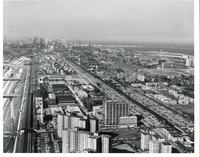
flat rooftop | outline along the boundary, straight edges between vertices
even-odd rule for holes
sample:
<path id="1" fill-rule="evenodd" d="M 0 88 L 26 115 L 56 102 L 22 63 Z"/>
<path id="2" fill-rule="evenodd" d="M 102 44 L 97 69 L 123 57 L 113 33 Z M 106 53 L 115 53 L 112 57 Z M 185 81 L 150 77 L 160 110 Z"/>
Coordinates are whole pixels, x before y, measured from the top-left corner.
<path id="1" fill-rule="evenodd" d="M 76 102 L 75 98 L 71 95 L 66 95 L 62 96 L 56 96 L 56 102 L 59 103 L 76 103 Z"/>
<path id="2" fill-rule="evenodd" d="M 64 84 L 52 84 L 53 91 L 58 91 L 59 90 L 66 91 L 70 91 L 70 89 Z"/>

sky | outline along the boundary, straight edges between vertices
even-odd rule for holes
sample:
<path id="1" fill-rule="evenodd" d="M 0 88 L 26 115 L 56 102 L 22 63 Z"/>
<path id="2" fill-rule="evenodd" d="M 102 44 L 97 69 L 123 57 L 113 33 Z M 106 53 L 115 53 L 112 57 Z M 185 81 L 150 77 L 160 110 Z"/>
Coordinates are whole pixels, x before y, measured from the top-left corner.
<path id="1" fill-rule="evenodd" d="M 58 39 L 63 38 L 71 40 L 83 40 L 128 41 L 174 41 L 193 42 L 194 23 L 193 0 L 62 0 L 25 0 L 27 1 L 19 0 L 4 0 L 3 7 L 3 29 L 4 37 L 11 39 L 20 39 L 26 37 L 35 37 L 33 36 L 45 37 L 51 39 Z"/>

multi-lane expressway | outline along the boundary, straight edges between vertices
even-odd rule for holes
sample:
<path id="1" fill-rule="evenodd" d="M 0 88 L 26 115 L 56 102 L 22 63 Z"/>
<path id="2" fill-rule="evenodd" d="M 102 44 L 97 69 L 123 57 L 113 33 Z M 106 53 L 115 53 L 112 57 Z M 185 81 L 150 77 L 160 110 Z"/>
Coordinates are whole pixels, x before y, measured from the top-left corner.
<path id="1" fill-rule="evenodd" d="M 158 112 L 155 112 L 157 111 L 150 109 L 152 108 L 148 108 L 148 106 L 146 106 L 138 101 L 136 100 L 138 99 L 134 99 L 127 95 L 122 91 L 118 89 L 111 89 L 117 91 L 117 92 L 121 97 L 125 97 L 124 98 L 129 100 L 129 101 L 134 103 L 148 111 L 152 114 L 156 116 L 159 119 L 164 122 L 168 125 L 169 125 L 176 130 L 178 130 L 182 132 L 183 130 L 178 127 L 180 126 L 173 124 L 175 123 L 172 123 L 171 119 L 168 118 L 162 115 Z M 87 78 L 87 80 L 97 80 L 97 82 L 101 82 L 104 87 L 108 88 L 108 86 L 106 82 L 100 78 L 91 74 L 87 73 L 83 68 L 76 64 L 68 60 L 67 59 L 67 64 L 69 65 L 82 76 L 85 76 L 82 78 Z M 173 115 L 172 113 L 171 115 Z"/>

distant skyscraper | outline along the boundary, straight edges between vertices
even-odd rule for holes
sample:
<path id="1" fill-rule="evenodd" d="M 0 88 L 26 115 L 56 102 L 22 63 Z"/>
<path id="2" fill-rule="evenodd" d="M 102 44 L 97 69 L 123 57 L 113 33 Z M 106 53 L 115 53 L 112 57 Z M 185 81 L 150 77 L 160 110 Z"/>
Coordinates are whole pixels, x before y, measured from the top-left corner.
<path id="1" fill-rule="evenodd" d="M 6 45 L 8 44 L 8 41 L 6 36 L 3 41 L 3 44 Z"/>
<path id="2" fill-rule="evenodd" d="M 38 37 L 34 37 L 33 41 L 35 45 L 36 44 L 39 44 L 40 42 L 39 38 Z"/>
<path id="3" fill-rule="evenodd" d="M 45 37 L 44 42 L 45 46 L 49 45 L 48 44 L 48 39 L 46 38 Z"/>
<path id="4" fill-rule="evenodd" d="M 109 126 L 117 126 L 119 123 L 119 118 L 122 117 L 128 116 L 129 112 L 129 103 L 127 102 L 121 102 L 109 101 L 105 101 L 104 105 L 103 103 L 104 113 L 104 125 Z"/>
<path id="5" fill-rule="evenodd" d="M 186 65 L 187 67 L 191 67 L 194 66 L 194 57 L 190 56 L 186 56 Z"/>

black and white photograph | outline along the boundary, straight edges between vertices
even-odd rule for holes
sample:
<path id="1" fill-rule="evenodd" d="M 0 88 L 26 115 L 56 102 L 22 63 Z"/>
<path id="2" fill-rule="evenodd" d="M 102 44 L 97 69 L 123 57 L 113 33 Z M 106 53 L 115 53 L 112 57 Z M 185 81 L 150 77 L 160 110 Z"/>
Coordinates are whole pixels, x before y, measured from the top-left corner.
<path id="1" fill-rule="evenodd" d="M 199 91 L 195 80 L 199 75 L 199 54 L 197 42 L 199 36 L 195 31 L 196 18 L 195 4 L 199 4 L 198 0 L 3 0 L 2 73 L 2 117 L 2 153 L 117 153 L 136 154 L 161 153 L 170 154 L 174 153 L 195 155 L 199 141 L 198 131 L 199 101 Z"/>

